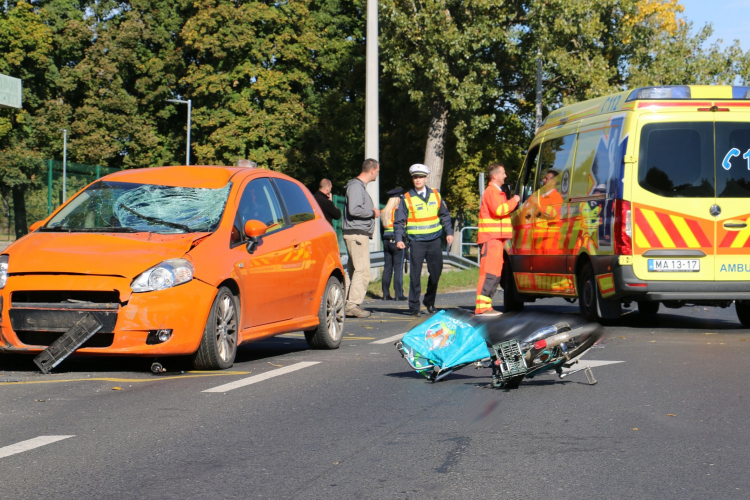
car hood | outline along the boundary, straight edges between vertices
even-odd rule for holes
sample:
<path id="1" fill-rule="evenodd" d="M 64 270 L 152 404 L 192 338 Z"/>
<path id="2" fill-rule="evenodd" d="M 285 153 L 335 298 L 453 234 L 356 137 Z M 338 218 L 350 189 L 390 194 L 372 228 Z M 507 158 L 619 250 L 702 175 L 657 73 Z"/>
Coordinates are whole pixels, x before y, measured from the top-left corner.
<path id="1" fill-rule="evenodd" d="M 167 259 L 183 257 L 192 247 L 195 240 L 205 237 L 207 233 L 170 235 L 162 235 L 151 233 L 116 234 L 68 233 L 36 232 L 23 237 L 2 253 L 9 254 L 9 274 L 42 273 L 70 274 L 112 275 L 133 278 L 147 269 Z"/>

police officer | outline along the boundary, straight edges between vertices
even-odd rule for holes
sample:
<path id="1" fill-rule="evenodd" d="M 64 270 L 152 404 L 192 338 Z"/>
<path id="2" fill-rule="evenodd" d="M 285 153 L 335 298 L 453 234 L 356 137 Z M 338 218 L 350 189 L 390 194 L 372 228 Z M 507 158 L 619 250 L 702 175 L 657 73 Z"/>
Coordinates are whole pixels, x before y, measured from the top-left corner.
<path id="1" fill-rule="evenodd" d="M 423 302 L 429 314 L 436 312 L 435 304 L 438 282 L 442 272 L 443 262 L 441 239 L 444 230 L 447 235 L 446 239 L 449 247 L 453 240 L 453 231 L 449 212 L 437 189 L 426 187 L 426 178 L 430 171 L 428 167 L 422 164 L 414 164 L 409 169 L 414 185 L 404 196 L 394 218 L 394 232 L 396 244 L 399 249 L 405 249 L 404 233 L 408 234 L 410 249 L 410 276 L 409 307 L 411 316 L 419 316 L 421 287 L 420 279 L 423 263 L 426 259 L 429 276 L 427 288 Z"/>

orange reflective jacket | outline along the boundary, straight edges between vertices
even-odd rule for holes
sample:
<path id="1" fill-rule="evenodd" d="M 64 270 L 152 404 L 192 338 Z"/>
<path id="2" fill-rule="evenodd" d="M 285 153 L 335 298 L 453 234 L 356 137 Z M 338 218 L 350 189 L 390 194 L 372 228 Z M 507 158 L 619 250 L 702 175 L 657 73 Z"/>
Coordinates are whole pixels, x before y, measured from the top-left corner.
<path id="1" fill-rule="evenodd" d="M 517 206 L 515 199 L 507 200 L 505 194 L 494 184 L 490 183 L 484 193 L 480 207 L 477 244 L 481 244 L 492 239 L 510 239 L 512 236 L 512 228 L 510 214 Z"/>

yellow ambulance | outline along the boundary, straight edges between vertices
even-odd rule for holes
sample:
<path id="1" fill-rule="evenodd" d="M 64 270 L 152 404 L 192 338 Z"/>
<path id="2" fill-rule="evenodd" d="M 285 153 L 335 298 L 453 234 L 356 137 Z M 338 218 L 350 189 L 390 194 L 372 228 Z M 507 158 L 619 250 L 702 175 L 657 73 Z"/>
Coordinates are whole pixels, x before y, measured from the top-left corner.
<path id="1" fill-rule="evenodd" d="M 636 303 L 641 314 L 656 315 L 660 307 L 675 308 L 694 304 L 727 307 L 734 302 L 741 324 L 750 328 L 750 109 L 750 87 L 728 86 L 666 86 L 640 88 L 563 107 L 550 114 L 532 141 L 515 188 L 522 201 L 512 215 L 513 238 L 507 242 L 503 279 L 505 311 L 522 309 L 524 303 L 552 295 L 578 301 L 581 314 L 589 320 L 619 318 L 622 306 Z"/>

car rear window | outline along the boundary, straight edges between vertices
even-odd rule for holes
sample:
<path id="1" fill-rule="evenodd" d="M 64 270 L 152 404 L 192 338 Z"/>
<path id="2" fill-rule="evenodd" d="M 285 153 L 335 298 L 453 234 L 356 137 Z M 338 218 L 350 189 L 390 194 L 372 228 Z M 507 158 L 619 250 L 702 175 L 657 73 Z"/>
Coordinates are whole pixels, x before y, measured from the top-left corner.
<path id="1" fill-rule="evenodd" d="M 638 173 L 640 186 L 651 192 L 664 197 L 714 197 L 714 173 L 713 122 L 692 122 L 690 123 L 658 123 L 645 125 L 641 132 Z"/>
<path id="2" fill-rule="evenodd" d="M 750 198 L 750 124 L 732 122 L 728 123 L 718 122 L 716 126 L 716 190 L 718 198 Z"/>
<path id="3" fill-rule="evenodd" d="M 314 219 L 315 215 L 312 207 L 307 197 L 301 188 L 296 183 L 281 179 L 274 179 L 283 199 L 290 217 L 292 224 L 298 224 Z"/>

